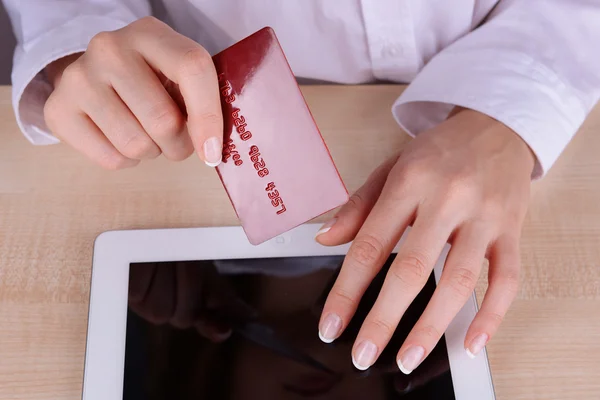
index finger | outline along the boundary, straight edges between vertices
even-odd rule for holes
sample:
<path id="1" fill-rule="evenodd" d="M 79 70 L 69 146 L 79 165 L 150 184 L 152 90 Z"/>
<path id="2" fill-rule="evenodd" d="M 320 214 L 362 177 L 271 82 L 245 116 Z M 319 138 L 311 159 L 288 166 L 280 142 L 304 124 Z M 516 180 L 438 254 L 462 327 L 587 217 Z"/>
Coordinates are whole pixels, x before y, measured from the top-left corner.
<path id="1" fill-rule="evenodd" d="M 339 275 L 328 296 L 324 306 L 319 327 L 319 336 L 322 341 L 329 343 L 336 339 L 348 324 L 355 312 L 362 297 L 374 278 L 378 273 L 409 223 L 416 206 L 416 200 L 408 199 L 400 204 L 395 201 L 393 196 L 386 195 L 384 188 L 384 192 L 375 205 L 359 231 L 345 258 Z"/>
<path id="2" fill-rule="evenodd" d="M 356 339 L 353 351 L 353 362 L 358 369 L 366 369 L 374 363 L 391 338 L 401 318 L 408 307 L 424 286 L 441 252 L 453 229 L 453 223 L 452 219 L 436 217 L 432 215 L 423 215 L 418 217 L 400 249 L 389 270 L 376 302 L 367 316 Z M 426 354 L 415 354 L 415 358 L 422 360 Z M 413 352 L 420 352 L 416 347 Z"/>
<path id="3" fill-rule="evenodd" d="M 167 25 L 155 19 L 145 18 L 131 25 L 139 28 L 140 34 L 131 35 L 133 48 L 138 51 L 151 67 L 161 72 L 170 80 L 178 85 L 185 104 L 188 120 L 188 128 L 194 147 L 201 158 L 211 166 L 215 166 L 220 163 L 222 151 L 223 122 L 216 69 L 210 55 L 202 46 L 190 39 L 174 31 Z"/>

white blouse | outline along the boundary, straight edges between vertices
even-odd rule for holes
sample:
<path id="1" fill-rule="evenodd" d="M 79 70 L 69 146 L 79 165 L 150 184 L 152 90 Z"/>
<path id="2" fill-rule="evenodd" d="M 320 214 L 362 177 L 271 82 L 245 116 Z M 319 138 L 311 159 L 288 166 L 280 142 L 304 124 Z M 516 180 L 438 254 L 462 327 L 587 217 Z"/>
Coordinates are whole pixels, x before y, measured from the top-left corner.
<path id="1" fill-rule="evenodd" d="M 539 177 L 550 168 L 600 97 L 600 0 L 403 0 L 165 0 L 161 2 L 144 0 L 4 0 L 19 43 L 14 58 L 13 79 L 13 103 L 19 127 L 33 144 L 51 144 L 57 142 L 44 123 L 42 110 L 51 88 L 41 71 L 51 61 L 72 53 L 84 51 L 92 37 L 100 31 L 115 30 L 141 17 L 160 11 L 166 21 L 178 31 L 200 43 L 213 54 L 265 26 L 273 27 L 297 77 L 348 84 L 382 81 L 411 83 L 393 105 L 392 112 L 400 125 L 413 136 L 443 121 L 455 105 L 470 108 L 486 114 L 502 122 L 519 134 L 538 157 L 534 176 Z"/>

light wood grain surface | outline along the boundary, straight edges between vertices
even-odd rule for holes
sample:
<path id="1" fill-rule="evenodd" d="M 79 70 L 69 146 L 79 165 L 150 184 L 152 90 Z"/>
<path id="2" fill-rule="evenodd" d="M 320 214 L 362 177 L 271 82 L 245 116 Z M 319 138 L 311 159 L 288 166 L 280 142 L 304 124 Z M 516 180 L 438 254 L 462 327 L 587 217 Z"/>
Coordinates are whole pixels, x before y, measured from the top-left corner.
<path id="1" fill-rule="evenodd" d="M 194 158 L 178 164 L 159 159 L 145 163 L 131 170 L 108 172 L 94 166 L 64 145 L 38 147 L 30 145 L 19 132 L 11 108 L 9 87 L 0 87 L 0 399 L 79 399 L 81 394 L 93 238 L 105 230 L 116 229 L 214 226 L 237 224 L 234 212 L 215 173 Z M 522 245 L 523 268 L 521 289 L 510 314 L 488 349 L 498 399 L 600 399 L 600 108 L 596 108 L 548 176 L 534 185 L 530 211 L 525 224 Z M 344 180 L 351 191 L 357 189 L 375 167 L 409 139 L 395 124 L 389 111 L 392 103 L 402 90 L 400 86 L 365 86 L 357 87 L 313 86 L 302 89 Z M 477 290 L 480 296 L 485 287 L 484 275 Z"/>

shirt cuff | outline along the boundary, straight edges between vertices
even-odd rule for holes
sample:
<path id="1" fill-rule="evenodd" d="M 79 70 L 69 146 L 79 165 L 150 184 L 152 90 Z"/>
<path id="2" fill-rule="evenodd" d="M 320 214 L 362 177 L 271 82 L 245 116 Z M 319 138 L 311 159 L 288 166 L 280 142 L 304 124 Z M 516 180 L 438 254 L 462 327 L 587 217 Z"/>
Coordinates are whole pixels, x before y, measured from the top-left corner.
<path id="1" fill-rule="evenodd" d="M 445 120 L 455 105 L 483 113 L 501 122 L 517 133 L 530 147 L 537 158 L 532 177 L 537 180 L 548 171 L 585 119 L 586 108 L 582 101 L 554 72 L 525 54 L 516 52 L 479 49 L 475 52 L 442 53 L 434 58 L 421 72 L 392 106 L 393 115 L 404 130 L 413 135 L 432 128 Z"/>
<path id="2" fill-rule="evenodd" d="M 92 37 L 100 32 L 118 29 L 133 21 L 127 21 L 103 17 L 91 16 L 81 16 L 53 29 L 30 44 L 25 49 L 17 47 L 12 77 L 13 88 L 12 95 L 12 101 L 18 125 L 25 136 L 31 143 L 41 145 L 56 144 L 60 141 L 50 134 L 44 120 L 43 113 L 44 104 L 52 91 L 52 87 L 42 72 L 49 63 L 71 54 L 85 51 Z"/>

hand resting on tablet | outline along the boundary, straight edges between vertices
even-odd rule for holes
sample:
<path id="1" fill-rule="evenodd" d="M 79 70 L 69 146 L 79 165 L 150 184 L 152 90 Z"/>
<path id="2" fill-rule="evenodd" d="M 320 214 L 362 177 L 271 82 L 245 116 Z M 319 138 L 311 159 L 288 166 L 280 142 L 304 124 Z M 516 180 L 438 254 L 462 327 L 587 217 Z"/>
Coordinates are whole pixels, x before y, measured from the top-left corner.
<path id="1" fill-rule="evenodd" d="M 489 287 L 481 308 L 469 329 L 464 344 L 467 354 L 474 357 L 496 332 L 518 290 L 520 231 L 527 210 L 534 159 L 527 145 L 508 127 L 476 111 L 462 110 L 438 126 L 419 135 L 396 156 L 378 168 L 330 223 L 325 225 L 316 239 L 324 245 L 336 245 L 354 240 L 342 267 L 341 273 L 329 294 L 320 322 L 320 335 L 326 343 L 337 339 L 347 327 L 363 294 L 408 226 L 412 227 L 391 268 L 377 300 L 364 321 L 353 348 L 353 360 L 358 369 L 367 369 L 374 363 L 388 343 L 405 311 L 426 282 L 446 242 L 453 244 L 439 284 L 427 308 L 399 350 L 397 358 L 399 368 L 407 374 L 413 371 L 432 350 L 452 320 L 473 292 L 485 257 L 490 260 Z"/>

